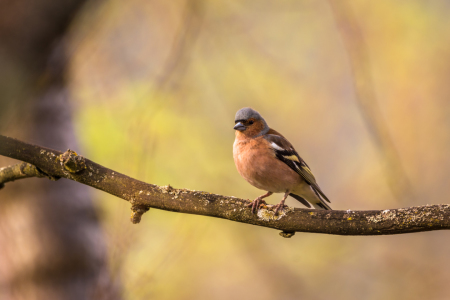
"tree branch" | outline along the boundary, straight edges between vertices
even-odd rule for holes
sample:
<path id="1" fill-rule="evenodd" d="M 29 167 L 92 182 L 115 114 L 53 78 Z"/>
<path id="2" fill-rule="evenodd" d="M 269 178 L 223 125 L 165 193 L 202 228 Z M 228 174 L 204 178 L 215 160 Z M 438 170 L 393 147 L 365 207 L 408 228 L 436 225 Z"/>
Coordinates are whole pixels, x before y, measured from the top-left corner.
<path id="1" fill-rule="evenodd" d="M 450 229 L 450 205 L 434 205 L 378 211 L 329 211 L 293 208 L 288 208 L 276 217 L 270 208 L 260 209 L 256 215 L 251 213 L 251 209 L 246 207 L 248 200 L 203 192 L 184 189 L 176 189 L 169 186 L 159 186 L 143 182 L 107 168 L 78 155 L 73 151 L 69 150 L 64 153 L 47 148 L 30 144 L 11 138 L 0 135 L 0 155 L 9 157 L 23 161 L 34 166 L 25 165 L 20 172 L 22 163 L 15 166 L 0 169 L 0 183 L 32 176 L 56 178 L 63 177 L 101 190 L 128 201 L 132 204 L 132 223 L 138 223 L 142 215 L 150 208 L 155 208 L 169 211 L 201 215 L 219 218 L 281 230 L 284 237 L 290 237 L 296 232 L 306 232 L 323 233 L 339 235 L 384 235 L 436 230 Z"/>
<path id="2" fill-rule="evenodd" d="M 36 167 L 27 163 L 23 162 L 15 165 L 2 168 L 0 168 L 0 189 L 4 187 L 4 183 L 21 179 L 33 177 L 45 177 L 44 173 L 39 171 Z"/>

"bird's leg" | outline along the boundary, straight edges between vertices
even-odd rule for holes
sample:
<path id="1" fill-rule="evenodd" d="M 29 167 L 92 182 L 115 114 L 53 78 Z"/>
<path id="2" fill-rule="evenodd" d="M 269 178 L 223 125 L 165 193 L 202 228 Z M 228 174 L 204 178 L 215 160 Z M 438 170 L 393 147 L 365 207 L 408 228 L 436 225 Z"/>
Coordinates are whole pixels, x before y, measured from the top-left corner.
<path id="1" fill-rule="evenodd" d="M 252 207 L 252 213 L 256 213 L 257 208 L 259 208 L 259 206 L 263 204 L 267 204 L 263 199 L 267 197 L 268 197 L 274 193 L 270 192 L 267 192 L 267 193 L 258 197 L 253 201 L 249 204 L 248 203 L 247 207 Z"/>
<path id="2" fill-rule="evenodd" d="M 284 203 L 287 197 L 289 196 L 290 192 L 291 191 L 287 190 L 284 196 L 280 202 L 280 203 L 274 206 L 275 209 L 276 207 L 275 214 L 276 215 L 277 215 L 279 210 L 284 208 Z"/>

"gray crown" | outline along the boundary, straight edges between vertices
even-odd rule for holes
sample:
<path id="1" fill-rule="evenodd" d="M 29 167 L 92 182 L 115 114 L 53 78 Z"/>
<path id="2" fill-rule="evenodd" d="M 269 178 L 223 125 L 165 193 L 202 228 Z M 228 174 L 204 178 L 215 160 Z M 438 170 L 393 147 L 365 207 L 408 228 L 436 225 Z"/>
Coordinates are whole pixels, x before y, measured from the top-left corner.
<path id="1" fill-rule="evenodd" d="M 267 133 L 269 130 L 270 129 L 263 117 L 256 111 L 251 108 L 247 107 L 245 108 L 243 108 L 238 111 L 235 116 L 235 122 L 239 120 L 248 120 L 249 118 L 253 118 L 256 120 L 262 120 L 265 126 L 264 127 L 264 128 L 260 134 L 261 135 Z"/>
<path id="2" fill-rule="evenodd" d="M 264 120 L 259 113 L 251 108 L 247 107 L 245 108 L 243 108 L 238 111 L 235 116 L 235 121 L 240 120 L 246 120 L 250 118 L 254 118 L 256 120 Z"/>

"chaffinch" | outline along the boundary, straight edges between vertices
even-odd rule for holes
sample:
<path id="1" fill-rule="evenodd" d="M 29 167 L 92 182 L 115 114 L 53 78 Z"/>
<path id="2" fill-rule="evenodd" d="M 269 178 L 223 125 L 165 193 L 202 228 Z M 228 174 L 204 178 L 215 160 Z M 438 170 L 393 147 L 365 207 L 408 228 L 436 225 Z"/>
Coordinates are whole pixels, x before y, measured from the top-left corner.
<path id="1" fill-rule="evenodd" d="M 309 208 L 312 206 L 317 209 L 332 210 L 326 201 L 330 202 L 318 185 L 309 167 L 299 155 L 288 140 L 282 135 L 269 127 L 264 119 L 258 112 L 250 108 L 242 108 L 235 115 L 235 141 L 233 147 L 233 155 L 236 167 L 241 176 L 251 184 L 260 189 L 268 192 L 258 197 L 248 205 L 254 214 L 260 205 L 267 204 L 263 199 L 275 193 L 285 193 L 281 202 L 275 206 L 275 214 L 284 207 L 284 202 L 289 195 L 296 199 Z"/>

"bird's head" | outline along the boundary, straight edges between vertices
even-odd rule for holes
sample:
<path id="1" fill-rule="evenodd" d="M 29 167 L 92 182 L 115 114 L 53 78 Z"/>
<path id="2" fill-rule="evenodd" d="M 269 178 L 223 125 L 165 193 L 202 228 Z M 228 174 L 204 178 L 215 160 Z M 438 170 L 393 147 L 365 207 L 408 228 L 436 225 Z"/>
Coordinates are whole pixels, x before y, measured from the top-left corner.
<path id="1" fill-rule="evenodd" d="M 262 135 L 267 133 L 270 129 L 266 122 L 257 111 L 247 107 L 248 108 L 243 108 L 239 110 L 236 114 L 235 119 L 235 124 L 234 128 L 236 131 L 236 135 L 244 135 L 248 137 L 254 137 Z"/>

